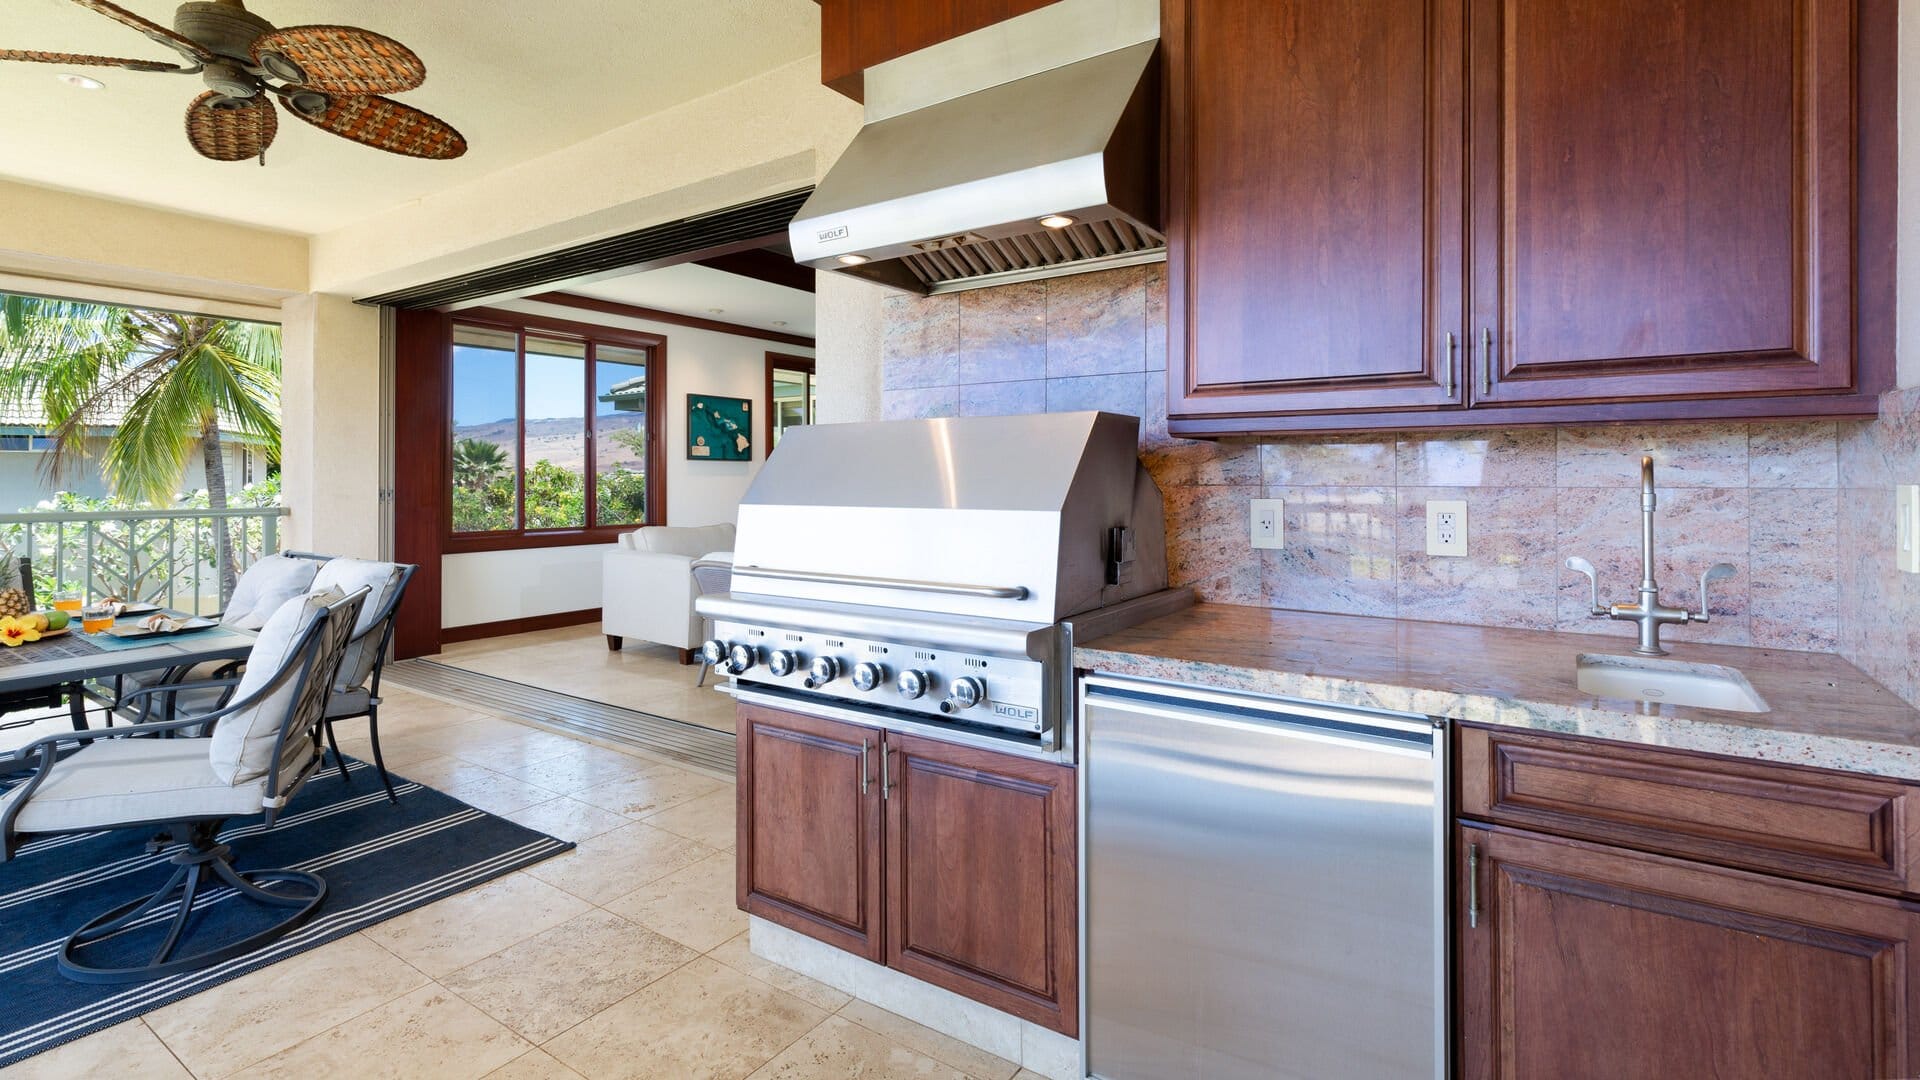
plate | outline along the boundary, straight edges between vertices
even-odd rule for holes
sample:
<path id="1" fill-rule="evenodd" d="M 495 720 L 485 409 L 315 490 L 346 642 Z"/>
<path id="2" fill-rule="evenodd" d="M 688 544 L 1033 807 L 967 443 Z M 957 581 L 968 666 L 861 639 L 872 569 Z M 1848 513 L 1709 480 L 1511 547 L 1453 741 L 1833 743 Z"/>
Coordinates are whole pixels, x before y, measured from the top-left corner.
<path id="1" fill-rule="evenodd" d="M 130 603 L 120 605 L 120 616 L 134 616 L 152 614 L 161 611 L 160 605 L 149 603 Z"/>
<path id="2" fill-rule="evenodd" d="M 170 631 L 161 631 L 138 625 L 116 625 L 104 631 L 107 635 L 120 639 L 135 639 L 158 636 L 171 636 L 209 629 L 218 625 L 216 621 L 204 618 L 195 618 L 186 621 L 179 629 Z"/>

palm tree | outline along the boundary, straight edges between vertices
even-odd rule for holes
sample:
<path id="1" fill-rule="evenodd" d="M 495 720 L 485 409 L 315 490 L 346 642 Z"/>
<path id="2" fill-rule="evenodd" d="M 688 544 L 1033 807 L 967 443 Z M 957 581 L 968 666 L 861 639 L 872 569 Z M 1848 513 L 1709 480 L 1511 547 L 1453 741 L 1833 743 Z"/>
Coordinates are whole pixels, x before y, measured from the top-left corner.
<path id="1" fill-rule="evenodd" d="M 266 447 L 270 460 L 279 458 L 280 329 L 276 326 L 211 317 L 5 294 L 0 341 L 0 402 L 45 414 L 54 443 L 44 467 L 55 481 L 88 452 L 91 430 L 112 426 L 101 465 L 114 494 L 130 501 L 165 507 L 176 501 L 189 462 L 197 449 L 203 461 L 211 509 L 227 508 L 227 488 L 222 451 L 223 425 Z M 225 520 L 218 520 L 214 532 L 223 599 L 232 592 L 237 573 Z"/>
<path id="2" fill-rule="evenodd" d="M 453 468 L 455 480 L 470 491 L 482 492 L 494 481 L 504 475 L 509 467 L 508 455 L 503 447 L 483 439 L 463 438 L 456 441 L 454 449 Z"/>

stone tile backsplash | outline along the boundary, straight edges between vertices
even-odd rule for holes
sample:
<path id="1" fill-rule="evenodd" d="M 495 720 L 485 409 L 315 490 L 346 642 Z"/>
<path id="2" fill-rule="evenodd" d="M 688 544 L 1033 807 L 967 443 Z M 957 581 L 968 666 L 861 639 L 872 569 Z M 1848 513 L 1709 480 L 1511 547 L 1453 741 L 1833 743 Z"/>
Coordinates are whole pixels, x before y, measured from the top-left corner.
<path id="1" fill-rule="evenodd" d="M 1843 653 L 1911 700 L 1919 701 L 1920 578 L 1892 571 L 1892 476 L 1920 483 L 1920 390 L 1891 396 L 1906 412 L 1875 423 L 1721 423 L 1279 438 L 1261 443 L 1191 442 L 1166 434 L 1165 269 L 1157 264 L 936 297 L 890 296 L 884 340 L 883 409 L 888 418 L 1103 409 L 1142 416 L 1142 457 L 1165 492 L 1172 575 L 1205 598 L 1231 603 L 1629 636 L 1628 624 L 1588 618 L 1584 579 L 1561 568 L 1568 555 L 1583 555 L 1599 568 L 1603 601 L 1627 600 L 1639 577 L 1638 458 L 1655 457 L 1660 491 L 1657 575 L 1668 598 L 1697 607 L 1699 574 L 1715 561 L 1733 563 L 1738 576 L 1714 584 L 1711 624 L 1669 630 L 1675 638 Z M 1427 500 L 1466 500 L 1471 554 L 1463 559 L 1428 557 L 1423 543 Z M 1255 553 L 1247 541 L 1248 501 L 1259 496 L 1285 500 L 1286 547 Z"/>

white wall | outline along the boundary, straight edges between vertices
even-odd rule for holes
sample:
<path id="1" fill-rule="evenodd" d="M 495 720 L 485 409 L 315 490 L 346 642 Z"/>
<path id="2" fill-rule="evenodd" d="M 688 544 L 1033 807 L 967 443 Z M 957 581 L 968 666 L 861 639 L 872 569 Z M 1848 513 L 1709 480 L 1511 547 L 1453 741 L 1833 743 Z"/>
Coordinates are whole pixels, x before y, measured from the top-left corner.
<path id="1" fill-rule="evenodd" d="M 813 356 L 811 348 L 528 301 L 508 301 L 493 307 L 656 334 L 666 338 L 666 397 L 667 521 L 674 526 L 700 526 L 736 520 L 739 502 L 767 453 L 762 426 L 765 408 L 765 353 Z M 600 607 L 600 559 L 610 544 L 452 554 L 443 557 L 442 626 L 451 627 Z M 687 394 L 709 394 L 748 398 L 754 402 L 754 461 L 720 462 L 687 458 Z"/>

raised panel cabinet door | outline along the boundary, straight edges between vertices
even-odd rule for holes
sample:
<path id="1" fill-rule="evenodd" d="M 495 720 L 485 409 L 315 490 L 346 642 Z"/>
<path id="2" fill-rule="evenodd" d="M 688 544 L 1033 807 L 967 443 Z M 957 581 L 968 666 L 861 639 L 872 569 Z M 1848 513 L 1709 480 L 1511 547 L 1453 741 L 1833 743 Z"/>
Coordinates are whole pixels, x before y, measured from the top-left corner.
<path id="1" fill-rule="evenodd" d="M 880 731 L 742 703 L 737 706 L 737 899 L 741 909 L 877 962 L 882 960 L 882 812 L 877 775 Z"/>
<path id="2" fill-rule="evenodd" d="M 1486 0 L 1476 3 L 1471 57 L 1474 403 L 1622 402 L 1844 390 L 1854 385 L 1855 0 Z"/>
<path id="3" fill-rule="evenodd" d="M 888 732 L 882 768 L 887 801 L 888 889 L 887 963 L 900 971 L 1071 1036 L 1077 1031 L 1077 903 L 1074 768 Z"/>
<path id="4" fill-rule="evenodd" d="M 1170 385 L 1169 416 L 1252 416 L 1446 408 L 1463 402 L 1464 0 L 1167 0 L 1162 13 L 1167 76 Z"/>
<path id="5" fill-rule="evenodd" d="M 1771 1079 L 1912 1076 L 1920 965 L 1915 955 L 1920 909 L 1898 900 L 1496 827 L 1461 826 L 1456 833 L 1457 911 L 1462 1075 L 1469 1078 L 1767 1077 Z"/>

